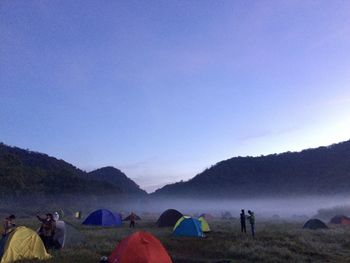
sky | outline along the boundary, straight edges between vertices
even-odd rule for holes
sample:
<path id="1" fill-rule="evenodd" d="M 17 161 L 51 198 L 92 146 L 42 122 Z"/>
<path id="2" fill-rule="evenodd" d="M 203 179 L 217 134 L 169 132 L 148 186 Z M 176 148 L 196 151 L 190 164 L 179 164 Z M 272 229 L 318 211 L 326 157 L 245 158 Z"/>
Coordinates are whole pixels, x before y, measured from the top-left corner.
<path id="1" fill-rule="evenodd" d="M 147 191 L 151 191 L 168 183 L 189 179 L 217 162 L 236 156 L 252 156 L 298 150 L 330 144 L 350 139 L 350 1 L 307 0 L 291 1 L 212 0 L 122 1 L 74 0 L 48 1 L 0 0 L 0 141 L 7 144 L 45 153 L 67 161 L 86 171 L 109 165 L 120 169 Z"/>

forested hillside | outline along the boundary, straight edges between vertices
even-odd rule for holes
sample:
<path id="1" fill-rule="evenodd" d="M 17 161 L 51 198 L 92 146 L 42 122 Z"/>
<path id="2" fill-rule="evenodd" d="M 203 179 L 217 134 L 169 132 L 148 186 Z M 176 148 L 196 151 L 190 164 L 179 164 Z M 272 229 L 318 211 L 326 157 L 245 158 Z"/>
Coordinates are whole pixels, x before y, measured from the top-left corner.
<path id="1" fill-rule="evenodd" d="M 91 179 L 109 183 L 114 185 L 120 189 L 124 193 L 130 195 L 143 196 L 147 194 L 144 190 L 140 189 L 140 188 L 134 181 L 129 178 L 122 172 L 118 169 L 110 166 L 108 167 L 104 167 L 93 171 L 89 173 L 88 174 Z"/>
<path id="2" fill-rule="evenodd" d="M 44 154 L 22 149 L 15 147 L 11 147 L 1 143 L 0 146 L 0 195 L 13 195 L 17 196 L 34 195 L 69 194 L 121 194 L 121 189 L 115 185 L 99 181 L 91 181 L 85 172 L 62 160 L 57 159 Z"/>
<path id="3" fill-rule="evenodd" d="M 322 147 L 304 150 L 300 152 L 289 152 L 257 157 L 236 157 L 220 162 L 186 182 L 182 182 L 168 185 L 156 191 L 153 196 L 178 196 L 183 197 L 187 196 L 196 197 L 244 197 L 267 196 L 285 196 L 305 194 L 329 194 L 350 193 L 350 141 L 347 141 L 326 147 Z"/>

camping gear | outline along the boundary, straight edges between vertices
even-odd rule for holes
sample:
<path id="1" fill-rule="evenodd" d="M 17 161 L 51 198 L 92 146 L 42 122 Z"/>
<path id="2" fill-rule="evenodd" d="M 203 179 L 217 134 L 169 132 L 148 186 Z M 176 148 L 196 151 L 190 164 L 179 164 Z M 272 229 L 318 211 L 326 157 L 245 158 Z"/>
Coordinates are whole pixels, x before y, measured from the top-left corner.
<path id="1" fill-rule="evenodd" d="M 109 263 L 167 263 L 172 263 L 172 261 L 166 250 L 158 239 L 151 234 L 147 232 L 136 232 L 131 235 L 123 239 L 116 247 L 108 259 Z"/>
<path id="2" fill-rule="evenodd" d="M 175 236 L 194 237 L 204 237 L 203 232 L 201 228 L 201 222 L 197 219 L 193 218 L 189 216 L 182 216 L 176 223 L 173 229 L 173 235 Z"/>
<path id="3" fill-rule="evenodd" d="M 210 227 L 208 223 L 204 217 L 200 217 L 198 220 L 200 221 L 201 225 L 202 232 L 207 233 L 205 232 L 210 232 L 210 230 L 211 232 Z"/>
<path id="4" fill-rule="evenodd" d="M 339 215 L 334 217 L 330 220 L 330 224 L 348 225 L 350 225 L 350 218 L 343 215 Z"/>
<path id="5" fill-rule="evenodd" d="M 4 250 L 2 256 L 0 253 L 0 259 L 1 259 L 0 263 L 11 263 L 16 261 L 25 260 L 32 260 L 36 259 L 41 260 L 47 260 L 52 257 L 47 253 L 43 243 L 41 239 L 38 234 L 34 231 L 26 227 L 20 226 L 11 232 L 7 238 Z"/>
<path id="6" fill-rule="evenodd" d="M 111 211 L 105 209 L 101 209 L 93 212 L 86 218 L 82 224 L 85 225 L 105 226 L 121 226 L 122 224 L 122 219 L 120 214 L 118 214 L 114 215 Z"/>
<path id="7" fill-rule="evenodd" d="M 303 229 L 310 229 L 314 230 L 321 229 L 328 229 L 327 225 L 325 223 L 318 219 L 311 219 L 309 220 L 304 224 Z"/>
<path id="8" fill-rule="evenodd" d="M 157 225 L 160 227 L 173 227 L 176 223 L 183 215 L 178 211 L 174 209 L 169 209 L 165 211 L 161 214 L 161 215 L 157 221 Z"/>

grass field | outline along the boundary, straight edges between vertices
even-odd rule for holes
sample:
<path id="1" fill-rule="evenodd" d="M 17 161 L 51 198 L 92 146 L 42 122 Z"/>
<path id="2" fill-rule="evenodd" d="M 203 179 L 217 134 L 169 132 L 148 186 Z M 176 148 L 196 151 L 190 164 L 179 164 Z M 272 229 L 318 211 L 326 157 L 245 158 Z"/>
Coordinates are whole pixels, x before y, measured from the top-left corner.
<path id="1" fill-rule="evenodd" d="M 254 240 L 249 234 L 245 235 L 240 233 L 238 220 L 219 220 L 209 221 L 212 231 L 206 238 L 173 238 L 171 228 L 159 228 L 155 226 L 156 219 L 149 219 L 138 221 L 135 229 L 129 229 L 126 223 L 123 227 L 115 228 L 85 227 L 81 225 L 81 221 L 70 219 L 65 220 L 76 228 L 79 234 L 83 237 L 81 243 L 72 245 L 60 251 L 50 251 L 54 258 L 47 262 L 58 263 L 94 263 L 99 262 L 100 257 L 104 255 L 108 256 L 120 240 L 135 231 L 143 230 L 150 232 L 160 239 L 174 261 L 186 263 L 203 262 L 350 262 L 350 228 L 344 227 L 332 227 L 327 230 L 302 230 L 302 223 L 278 221 L 274 222 L 256 220 L 257 235 Z M 17 225 L 24 225 L 36 229 L 39 224 L 34 218 L 21 218 L 17 220 Z"/>

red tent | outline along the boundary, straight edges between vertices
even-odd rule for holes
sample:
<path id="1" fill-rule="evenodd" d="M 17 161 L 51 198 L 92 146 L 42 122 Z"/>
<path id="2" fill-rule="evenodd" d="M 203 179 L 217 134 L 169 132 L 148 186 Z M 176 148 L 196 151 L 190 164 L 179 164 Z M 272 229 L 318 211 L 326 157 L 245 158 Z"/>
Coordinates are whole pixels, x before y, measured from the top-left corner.
<path id="1" fill-rule="evenodd" d="M 343 215 L 340 215 L 333 217 L 330 222 L 332 224 L 348 225 L 350 225 L 350 218 Z"/>
<path id="2" fill-rule="evenodd" d="M 162 263 L 172 263 L 172 261 L 166 250 L 158 239 L 149 233 L 145 232 L 135 232 L 135 233 L 123 239 L 116 247 L 108 259 L 110 263 L 155 263 L 153 262 Z"/>

